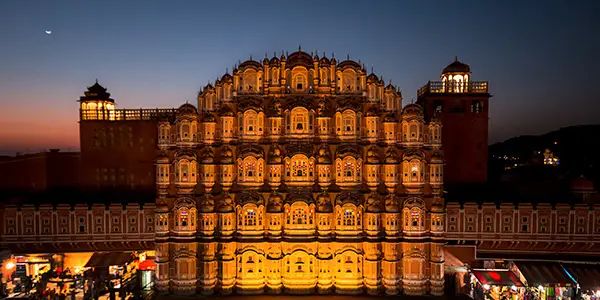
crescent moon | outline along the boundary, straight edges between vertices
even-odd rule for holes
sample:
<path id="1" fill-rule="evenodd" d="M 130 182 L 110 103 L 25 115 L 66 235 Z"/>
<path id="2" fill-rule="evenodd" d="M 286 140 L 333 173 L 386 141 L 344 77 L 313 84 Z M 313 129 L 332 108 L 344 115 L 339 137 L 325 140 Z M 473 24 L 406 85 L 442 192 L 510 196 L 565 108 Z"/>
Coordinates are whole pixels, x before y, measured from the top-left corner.
<path id="1" fill-rule="evenodd" d="M 52 31 L 46 30 L 45 33 L 49 35 L 53 32 Z"/>

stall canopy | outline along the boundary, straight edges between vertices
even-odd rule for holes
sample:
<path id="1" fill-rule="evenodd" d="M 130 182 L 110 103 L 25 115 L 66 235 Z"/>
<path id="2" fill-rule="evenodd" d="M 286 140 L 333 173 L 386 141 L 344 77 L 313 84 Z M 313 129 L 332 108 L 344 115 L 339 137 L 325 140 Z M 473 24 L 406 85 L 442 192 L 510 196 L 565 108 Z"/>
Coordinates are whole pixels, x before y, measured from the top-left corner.
<path id="1" fill-rule="evenodd" d="M 563 266 L 570 275 L 575 279 L 582 289 L 588 290 L 596 290 L 600 289 L 600 265 L 574 264 L 563 264 Z"/>
<path id="2" fill-rule="evenodd" d="M 516 262 L 517 267 L 529 285 L 537 286 L 539 285 L 566 286 L 570 286 L 574 285 L 574 282 L 559 263 L 547 262 Z"/>
<path id="3" fill-rule="evenodd" d="M 148 259 L 145 260 L 141 262 L 140 263 L 138 267 L 139 270 L 152 270 L 155 268 L 155 264 L 154 260 Z"/>
<path id="4" fill-rule="evenodd" d="M 512 271 L 504 270 L 473 270 L 472 272 L 473 274 L 481 284 L 486 284 L 492 286 L 511 286 L 522 287 L 523 285 L 517 277 Z"/>
<path id="5" fill-rule="evenodd" d="M 131 252 L 95 252 L 91 257 L 85 266 L 86 268 L 91 267 L 102 267 L 117 266 L 121 266 L 131 262 L 135 259 Z"/>

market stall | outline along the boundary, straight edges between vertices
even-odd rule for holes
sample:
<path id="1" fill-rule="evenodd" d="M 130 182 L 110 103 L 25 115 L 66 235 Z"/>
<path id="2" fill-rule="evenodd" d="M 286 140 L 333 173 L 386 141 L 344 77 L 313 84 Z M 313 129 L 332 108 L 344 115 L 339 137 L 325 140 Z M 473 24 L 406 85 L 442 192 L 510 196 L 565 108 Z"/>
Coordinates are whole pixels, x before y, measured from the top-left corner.
<path id="1" fill-rule="evenodd" d="M 575 280 L 579 284 L 581 298 L 586 299 L 600 299 L 600 265 L 596 264 L 562 264 L 567 274 Z"/>
<path id="2" fill-rule="evenodd" d="M 523 284 L 515 274 L 507 269 L 473 269 L 472 272 L 474 279 L 474 285 L 475 299 L 512 299 L 514 300 L 523 299 L 525 289 Z"/>
<path id="3" fill-rule="evenodd" d="M 533 262 L 529 261 L 523 262 L 518 261 L 511 264 L 510 269 L 524 282 L 527 287 L 527 292 L 536 298 L 541 300 L 552 299 L 560 300 L 567 299 L 574 299 L 576 294 L 576 282 L 568 275 L 566 271 L 559 263 L 549 262 Z"/>

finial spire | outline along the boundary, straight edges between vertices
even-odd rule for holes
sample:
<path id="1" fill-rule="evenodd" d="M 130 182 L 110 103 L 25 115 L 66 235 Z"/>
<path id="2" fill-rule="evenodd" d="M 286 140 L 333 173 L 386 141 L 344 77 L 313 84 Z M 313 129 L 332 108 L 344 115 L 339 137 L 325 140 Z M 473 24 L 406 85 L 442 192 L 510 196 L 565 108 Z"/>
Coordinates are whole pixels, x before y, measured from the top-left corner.
<path id="1" fill-rule="evenodd" d="M 274 53 L 274 57 L 278 56 L 277 55 L 275 50 Z"/>
<path id="2" fill-rule="evenodd" d="M 459 61 L 458 60 L 457 56 L 455 56 L 455 62 Z"/>
<path id="3" fill-rule="evenodd" d="M 97 85 L 98 83 L 98 79 L 96 77 L 95 82 Z"/>
<path id="4" fill-rule="evenodd" d="M 349 55 L 348 53 L 347 56 L 347 60 L 350 60 Z"/>
<path id="5" fill-rule="evenodd" d="M 265 58 L 268 58 L 267 53 L 266 51 L 265 54 Z"/>
<path id="6" fill-rule="evenodd" d="M 374 73 L 374 69 L 372 65 L 371 69 L 371 73 Z"/>
<path id="7" fill-rule="evenodd" d="M 252 61 L 253 60 L 252 55 L 251 53 L 250 55 L 250 61 Z"/>
<path id="8" fill-rule="evenodd" d="M 226 75 L 228 72 L 228 68 L 226 68 Z"/>
<path id="9" fill-rule="evenodd" d="M 302 50 L 301 46 L 299 43 L 298 52 L 301 52 Z"/>

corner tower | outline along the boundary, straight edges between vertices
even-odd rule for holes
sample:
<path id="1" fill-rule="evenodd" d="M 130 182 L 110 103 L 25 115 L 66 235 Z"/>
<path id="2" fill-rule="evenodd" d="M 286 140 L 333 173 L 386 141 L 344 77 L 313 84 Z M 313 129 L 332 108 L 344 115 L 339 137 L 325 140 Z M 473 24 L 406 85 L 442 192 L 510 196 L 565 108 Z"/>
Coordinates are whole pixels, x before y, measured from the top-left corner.
<path id="1" fill-rule="evenodd" d="M 442 140 L 446 165 L 444 169 L 445 180 L 448 184 L 481 183 L 487 181 L 488 129 L 488 103 L 491 96 L 488 91 L 488 81 L 472 81 L 470 67 L 466 64 L 459 61 L 456 57 L 453 62 L 444 69 L 441 75 L 441 81 L 430 81 L 418 91 L 417 103 L 424 108 L 425 116 L 427 123 L 435 117 L 439 118 L 443 125 Z"/>

